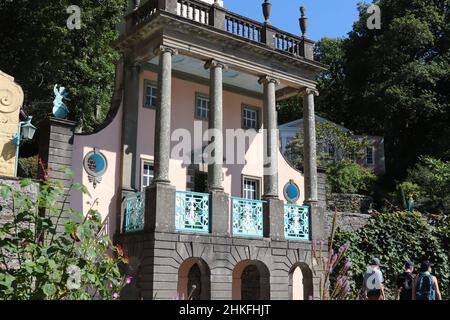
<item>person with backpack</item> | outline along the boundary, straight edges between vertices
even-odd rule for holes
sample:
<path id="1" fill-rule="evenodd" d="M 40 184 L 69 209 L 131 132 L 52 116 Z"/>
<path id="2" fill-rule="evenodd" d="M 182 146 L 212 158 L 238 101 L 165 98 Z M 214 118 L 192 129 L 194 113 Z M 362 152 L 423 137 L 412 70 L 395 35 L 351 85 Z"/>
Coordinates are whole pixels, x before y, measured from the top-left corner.
<path id="1" fill-rule="evenodd" d="M 373 258 L 370 263 L 364 276 L 363 284 L 363 288 L 364 298 L 367 300 L 385 300 L 384 287 L 383 283 L 384 279 L 383 275 L 380 269 L 381 264 L 379 258 Z"/>
<path id="2" fill-rule="evenodd" d="M 438 281 L 436 277 L 431 274 L 432 270 L 432 265 L 429 261 L 425 261 L 421 263 L 420 273 L 415 279 L 413 286 L 413 300 L 441 300 L 442 298 L 439 288 Z"/>
<path id="3" fill-rule="evenodd" d="M 412 261 L 408 261 L 405 265 L 405 271 L 402 273 L 398 275 L 396 283 L 397 285 L 397 295 L 400 301 L 401 300 L 412 300 L 412 293 L 413 283 L 416 275 L 414 273 L 413 275 L 414 268 L 414 264 Z"/>

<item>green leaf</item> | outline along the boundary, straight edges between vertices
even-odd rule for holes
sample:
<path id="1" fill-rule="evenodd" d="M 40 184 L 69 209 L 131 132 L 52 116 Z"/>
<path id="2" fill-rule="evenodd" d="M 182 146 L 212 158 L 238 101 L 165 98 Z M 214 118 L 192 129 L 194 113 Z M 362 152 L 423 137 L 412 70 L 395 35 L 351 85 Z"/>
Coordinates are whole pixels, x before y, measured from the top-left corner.
<path id="1" fill-rule="evenodd" d="M 30 179 L 22 179 L 20 182 L 20 186 L 23 188 L 30 186 L 32 184 L 32 180 Z"/>
<path id="2" fill-rule="evenodd" d="M 89 195 L 90 197 L 90 194 L 86 186 L 83 185 L 79 183 L 74 183 L 72 186 L 73 189 L 76 190 L 80 191 L 83 194 Z"/>
<path id="3" fill-rule="evenodd" d="M 49 297 L 53 296 L 56 292 L 56 288 L 53 284 L 49 283 L 47 283 L 43 285 L 42 288 L 43 293 L 47 296 L 45 297 Z"/>
<path id="4" fill-rule="evenodd" d="M 0 185 L 0 195 L 2 198 L 3 199 L 8 199 L 10 196 L 12 191 L 11 187 L 3 185 Z"/>

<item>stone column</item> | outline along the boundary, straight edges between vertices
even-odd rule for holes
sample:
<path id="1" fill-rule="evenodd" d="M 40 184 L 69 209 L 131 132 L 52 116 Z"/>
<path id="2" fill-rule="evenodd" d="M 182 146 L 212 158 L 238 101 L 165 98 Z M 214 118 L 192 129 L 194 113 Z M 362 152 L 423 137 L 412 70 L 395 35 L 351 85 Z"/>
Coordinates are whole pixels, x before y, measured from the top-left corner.
<path id="1" fill-rule="evenodd" d="M 136 181 L 137 167 L 137 157 L 136 153 L 137 149 L 136 143 L 137 143 L 138 118 L 139 100 L 139 81 L 140 67 L 138 64 L 134 63 L 132 57 L 127 57 L 124 68 L 124 108 L 122 124 L 122 189 L 124 193 L 131 192 L 134 190 L 138 190 L 138 182 Z"/>
<path id="2" fill-rule="evenodd" d="M 154 165 L 155 175 L 153 182 L 170 184 L 169 175 L 170 145 L 171 121 L 171 93 L 172 71 L 172 55 L 177 54 L 177 50 L 161 45 L 155 50 L 155 54 L 159 55 L 158 89 L 158 101 L 156 110 L 155 125 L 155 141 L 154 145 L 155 151 Z"/>
<path id="3" fill-rule="evenodd" d="M 210 97 L 209 120 L 209 128 L 214 130 L 214 135 L 209 142 L 214 145 L 212 162 L 208 166 L 208 186 L 210 191 L 223 191 L 223 175 L 222 171 L 223 163 L 223 93 L 222 72 L 225 67 L 223 63 L 213 60 L 206 63 L 205 68 L 210 69 Z"/>
<path id="4" fill-rule="evenodd" d="M 210 97 L 209 120 L 209 130 L 214 129 L 214 135 L 209 142 L 213 144 L 213 157 L 212 162 L 208 166 L 208 188 L 211 194 L 210 204 L 211 220 L 211 225 L 212 233 L 218 235 L 225 235 L 229 234 L 228 212 L 229 210 L 229 199 L 228 195 L 224 193 L 223 182 L 223 93 L 223 70 L 227 68 L 225 64 L 215 60 L 211 60 L 205 64 L 205 68 L 210 69 Z"/>
<path id="5" fill-rule="evenodd" d="M 318 96 L 318 91 L 310 88 L 306 88 L 300 93 L 303 98 L 303 120 L 304 142 L 304 157 L 303 162 L 305 182 L 305 202 L 309 203 L 318 201 L 317 159 L 316 152 L 316 136 L 315 121 L 314 100 L 314 96 Z"/>
<path id="6" fill-rule="evenodd" d="M 277 124 L 275 87 L 279 83 L 276 79 L 266 76 L 259 79 L 259 83 L 264 85 L 264 103 L 263 108 L 264 130 L 264 198 L 278 198 L 278 144 L 279 142 Z"/>
<path id="7" fill-rule="evenodd" d="M 177 50 L 161 45 L 154 52 L 159 55 L 158 90 L 158 102 L 156 110 L 155 125 L 155 154 L 154 161 L 155 177 L 151 186 L 146 189 L 145 204 L 145 229 L 150 231 L 171 232 L 175 231 L 175 202 L 176 190 L 174 186 L 170 185 L 169 174 L 171 119 L 171 109 L 172 55 L 177 54 Z"/>
<path id="8" fill-rule="evenodd" d="M 265 201 L 263 209 L 264 216 L 263 221 L 264 230 L 263 231 L 264 237 L 269 237 L 275 240 L 284 240 L 284 218 L 283 201 L 279 199 L 278 192 L 278 158 L 279 144 L 276 108 L 276 103 L 275 88 L 279 81 L 268 76 L 264 76 L 259 79 L 259 83 L 264 86 L 263 121 L 264 119 L 264 166 L 263 197 Z"/>

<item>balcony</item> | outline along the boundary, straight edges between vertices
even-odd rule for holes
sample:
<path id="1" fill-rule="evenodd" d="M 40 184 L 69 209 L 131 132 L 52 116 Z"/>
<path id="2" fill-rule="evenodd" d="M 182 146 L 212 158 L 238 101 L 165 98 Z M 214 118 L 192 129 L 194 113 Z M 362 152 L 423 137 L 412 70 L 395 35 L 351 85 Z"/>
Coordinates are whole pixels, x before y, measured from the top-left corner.
<path id="1" fill-rule="evenodd" d="M 126 33 L 130 34 L 137 30 L 151 21 L 159 12 L 163 12 L 178 16 L 181 20 L 185 20 L 197 23 L 197 24 L 210 27 L 247 42 L 265 46 L 281 53 L 285 54 L 298 58 L 305 58 L 309 60 L 313 60 L 313 44 L 314 42 L 303 36 L 298 36 L 281 30 L 267 23 L 262 23 L 237 14 L 217 5 L 212 5 L 196 0 L 148 0 L 148 1 L 130 13 L 126 17 Z"/>
<path id="2" fill-rule="evenodd" d="M 210 194 L 182 191 L 176 191 L 175 200 L 175 232 L 198 233 L 208 234 L 211 233 L 210 204 Z M 231 197 L 231 231 L 233 236 L 239 237 L 260 238 L 264 237 L 264 201 Z M 284 236 L 286 240 L 295 241 L 309 241 L 311 238 L 310 230 L 311 230 L 310 208 L 307 206 L 301 206 L 290 204 L 284 204 Z M 144 193 L 135 193 L 127 196 L 123 202 L 123 233 L 130 233 L 144 230 L 144 224 L 145 200 Z"/>

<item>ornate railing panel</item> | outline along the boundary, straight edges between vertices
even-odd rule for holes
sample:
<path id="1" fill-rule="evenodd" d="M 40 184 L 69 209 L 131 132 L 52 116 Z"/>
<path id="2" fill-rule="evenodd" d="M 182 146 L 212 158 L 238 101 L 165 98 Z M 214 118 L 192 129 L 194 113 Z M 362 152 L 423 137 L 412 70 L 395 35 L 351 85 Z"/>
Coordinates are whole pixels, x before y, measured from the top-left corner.
<path id="1" fill-rule="evenodd" d="M 286 204 L 284 207 L 284 222 L 285 238 L 292 240 L 310 240 L 310 212 L 309 207 L 305 206 L 301 206 Z"/>
<path id="2" fill-rule="evenodd" d="M 145 197 L 144 193 L 133 193 L 135 194 L 130 194 L 126 196 L 123 202 L 123 211 L 124 215 L 123 228 L 123 232 L 127 233 L 128 232 L 139 231 L 144 229 L 144 225 Z"/>
<path id="3" fill-rule="evenodd" d="M 181 191 L 177 191 L 176 194 L 175 219 L 175 225 L 176 231 L 181 231 L 205 233 L 209 233 L 209 198 L 209 194 Z"/>
<path id="4" fill-rule="evenodd" d="M 233 231 L 233 235 L 242 236 L 259 237 L 263 237 L 263 201 L 246 199 L 238 198 L 232 198 L 232 211 Z"/>
<path id="5" fill-rule="evenodd" d="M 260 42 L 261 40 L 261 36 L 262 24 L 259 23 L 232 13 L 228 11 L 225 16 L 225 31 L 253 41 Z"/>
<path id="6" fill-rule="evenodd" d="M 209 14 L 210 6 L 206 4 L 197 1 L 189 0 L 178 0 L 177 9 L 177 14 L 182 17 L 204 24 L 209 24 Z"/>

